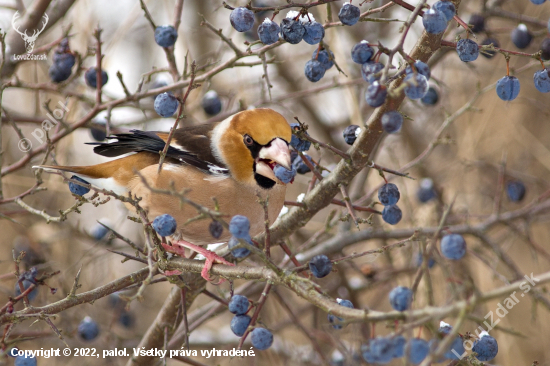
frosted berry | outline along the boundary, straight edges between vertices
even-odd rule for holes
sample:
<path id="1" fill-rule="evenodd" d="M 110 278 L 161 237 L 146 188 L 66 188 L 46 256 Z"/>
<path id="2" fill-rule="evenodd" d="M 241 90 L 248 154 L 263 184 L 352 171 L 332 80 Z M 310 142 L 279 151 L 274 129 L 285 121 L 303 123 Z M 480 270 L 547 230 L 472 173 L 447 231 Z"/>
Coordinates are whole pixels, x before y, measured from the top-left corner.
<path id="1" fill-rule="evenodd" d="M 280 27 L 283 39 L 291 44 L 298 44 L 303 38 L 305 34 L 305 28 L 300 21 L 289 18 L 286 18 L 282 20 Z"/>
<path id="2" fill-rule="evenodd" d="M 399 201 L 400 197 L 400 193 L 397 186 L 392 183 L 388 183 L 380 187 L 378 191 L 378 198 L 381 204 L 385 206 L 391 205 L 395 205 Z"/>
<path id="3" fill-rule="evenodd" d="M 250 237 L 250 223 L 249 219 L 245 216 L 241 215 L 236 215 L 231 218 L 229 225 L 229 230 L 232 235 L 238 239 L 246 239 Z"/>
<path id="4" fill-rule="evenodd" d="M 348 145 L 353 145 L 353 144 L 361 132 L 361 128 L 359 126 L 355 125 L 350 125 L 345 128 L 343 132 L 343 136 L 345 141 Z"/>
<path id="5" fill-rule="evenodd" d="M 260 25 L 257 30 L 258 36 L 260 40 L 263 44 L 268 45 L 275 43 L 279 40 L 279 35 L 281 30 L 278 24 L 272 21 L 267 17 Z"/>
<path id="6" fill-rule="evenodd" d="M 176 220 L 172 216 L 168 214 L 162 214 L 164 215 L 157 216 L 154 220 L 152 224 L 153 228 L 159 235 L 164 237 L 169 236 L 175 233 L 177 226 Z"/>
<path id="7" fill-rule="evenodd" d="M 400 286 L 395 288 L 390 292 L 389 297 L 390 304 L 393 309 L 400 311 L 404 311 L 410 308 L 412 301 L 413 294 L 411 290 L 406 287 Z"/>
<path id="8" fill-rule="evenodd" d="M 251 342 L 254 347 L 260 350 L 266 350 L 272 345 L 273 341 L 273 337 L 272 333 L 268 330 L 264 328 L 255 328 L 251 333 Z"/>
<path id="9" fill-rule="evenodd" d="M 332 270 L 332 263 L 326 255 L 317 255 L 312 258 L 309 263 L 309 267 L 312 274 L 317 278 L 322 278 L 328 275 Z"/>
<path id="10" fill-rule="evenodd" d="M 424 12 L 424 14 L 422 17 L 422 21 L 426 32 L 433 34 L 440 34 L 444 32 L 447 27 L 447 19 L 445 13 L 432 8 Z"/>
<path id="11" fill-rule="evenodd" d="M 234 314 L 239 315 L 245 315 L 248 310 L 249 306 L 249 302 L 246 296 L 238 295 L 234 295 L 229 302 L 228 307 L 229 311 Z"/>
<path id="12" fill-rule="evenodd" d="M 78 326 L 78 334 L 83 340 L 87 341 L 91 341 L 95 339 L 99 334 L 99 328 L 97 324 L 93 319 L 88 316 L 86 316 L 81 322 Z"/>
<path id="13" fill-rule="evenodd" d="M 469 62 L 473 61 L 477 59 L 479 54 L 479 47 L 475 41 L 468 39 L 462 39 L 457 42 L 456 50 L 461 61 L 465 62 Z"/>
<path id="14" fill-rule="evenodd" d="M 368 45 L 367 41 L 364 40 L 354 45 L 351 51 L 351 57 L 354 62 L 359 64 L 363 64 L 371 60 L 371 59 L 374 54 L 373 48 Z"/>
<path id="15" fill-rule="evenodd" d="M 441 0 L 433 4 L 432 8 L 439 11 L 443 12 L 445 16 L 447 21 L 450 21 L 455 16 L 456 12 L 456 8 L 454 4 L 450 1 L 446 0 Z"/>
<path id="16" fill-rule="evenodd" d="M 381 76 L 379 73 L 384 69 L 384 65 L 382 63 L 370 61 L 365 63 L 364 63 L 361 68 L 361 74 L 364 80 L 368 82 L 368 83 L 372 83 L 379 80 Z"/>
<path id="17" fill-rule="evenodd" d="M 253 27 L 254 21 L 254 13 L 250 10 L 246 8 L 242 7 L 238 7 L 231 11 L 230 18 L 230 22 L 233 27 L 239 32 L 245 32 L 249 30 Z"/>
<path id="18" fill-rule="evenodd" d="M 466 243 L 464 239 L 461 235 L 457 234 L 450 234 L 444 236 L 441 240 L 441 252 L 444 257 L 453 260 L 458 260 L 462 258 L 466 253 Z"/>
<path id="19" fill-rule="evenodd" d="M 315 60 L 309 60 L 305 65 L 304 72 L 307 79 L 312 82 L 316 82 L 320 80 L 324 75 L 326 70 L 324 66 L 319 61 Z"/>
<path id="20" fill-rule="evenodd" d="M 384 130 L 388 133 L 396 133 L 401 129 L 403 121 L 403 117 L 399 112 L 395 111 L 391 111 L 384 113 L 381 119 L 381 123 Z"/>
<path id="21" fill-rule="evenodd" d="M 325 28 L 319 23 L 314 21 L 312 22 L 304 22 L 303 24 L 305 31 L 303 38 L 305 42 L 311 45 L 318 44 L 323 38 L 325 34 Z"/>
<path id="22" fill-rule="evenodd" d="M 511 39 L 514 44 L 517 48 L 522 49 L 527 48 L 531 42 L 533 38 L 532 34 L 529 31 L 527 27 L 523 24 L 519 24 L 517 27 L 512 30 L 511 35 Z"/>
<path id="23" fill-rule="evenodd" d="M 429 80 L 431 76 L 431 72 L 429 66 L 425 63 L 419 60 L 415 61 L 412 67 L 410 64 L 406 66 L 405 72 L 408 76 L 410 74 L 414 74 L 413 66 L 417 73 L 422 75 L 426 77 L 427 80 Z"/>
<path id="24" fill-rule="evenodd" d="M 351 26 L 357 23 L 360 17 L 360 9 L 356 6 L 349 3 L 345 3 L 340 10 L 338 14 L 338 16 L 342 24 L 346 25 Z"/>
<path id="25" fill-rule="evenodd" d="M 506 101 L 510 101 L 516 99 L 519 94 L 520 90 L 520 82 L 516 77 L 512 76 L 505 76 L 497 81 L 496 92 L 500 99 Z"/>
<path id="26" fill-rule="evenodd" d="M 534 83 L 537 90 L 543 93 L 547 93 L 550 92 L 550 70 L 546 68 L 545 69 L 536 71 L 534 75 Z"/>
<path id="27" fill-rule="evenodd" d="M 229 240 L 228 244 L 228 248 L 231 250 L 231 254 L 236 258 L 243 258 L 247 257 L 250 253 L 250 250 L 245 247 L 242 247 L 234 249 L 233 248 L 241 244 L 239 240 L 233 236 Z M 244 239 L 249 245 L 253 245 L 253 244 L 250 237 Z"/>
<path id="28" fill-rule="evenodd" d="M 77 195 L 82 196 L 90 191 L 90 188 L 71 182 L 69 182 L 69 189 L 73 194 Z M 85 184 L 89 184 L 90 183 L 81 178 L 75 175 L 74 175 L 69 179 L 78 181 Z"/>
<path id="29" fill-rule="evenodd" d="M 330 55 L 329 56 L 329 52 L 325 49 L 320 50 L 316 49 L 313 52 L 312 56 L 312 60 L 316 60 L 320 62 L 326 70 L 330 69 L 334 64 L 334 55 L 332 51 L 330 51 Z"/>
<path id="30" fill-rule="evenodd" d="M 526 191 L 525 185 L 520 181 L 511 181 L 506 184 L 506 192 L 509 199 L 514 202 L 518 202 L 522 200 L 524 198 Z"/>
<path id="31" fill-rule="evenodd" d="M 338 329 L 338 330 L 343 328 L 343 326 L 341 323 L 345 320 L 342 318 L 338 317 L 328 313 L 327 318 L 328 320 L 331 324 L 334 329 Z M 353 304 L 350 300 L 337 299 L 337 303 L 341 306 L 343 306 L 352 309 L 354 308 Z"/>
<path id="32" fill-rule="evenodd" d="M 425 96 L 429 88 L 427 80 L 425 76 L 418 73 L 416 74 L 411 74 L 405 77 L 404 82 L 407 86 L 405 88 L 405 95 L 410 99 L 420 99 Z"/>
<path id="33" fill-rule="evenodd" d="M 233 332 L 236 335 L 240 337 L 243 336 L 250 323 L 251 319 L 251 317 L 247 315 L 237 315 L 232 318 L 230 325 L 230 328 Z"/>
<path id="34" fill-rule="evenodd" d="M 165 48 L 170 47 L 174 45 L 177 39 L 178 35 L 176 30 L 173 26 L 169 25 L 165 25 L 163 26 L 157 26 L 154 33 L 155 42 L 160 46 Z"/>
<path id="35" fill-rule="evenodd" d="M 402 212 L 398 206 L 396 205 L 392 205 L 394 206 L 385 206 L 382 212 L 382 217 L 385 222 L 391 225 L 396 225 L 402 218 Z"/>
<path id="36" fill-rule="evenodd" d="M 486 332 L 481 332 L 479 340 L 474 342 L 474 347 L 473 345 L 472 351 L 477 353 L 476 358 L 481 361 L 485 362 L 486 361 L 490 361 L 495 358 L 498 353 L 498 344 L 495 338 L 491 336 Z"/>
<path id="37" fill-rule="evenodd" d="M 274 167 L 273 171 L 277 179 L 279 179 L 282 183 L 287 184 L 292 182 L 296 174 L 296 170 L 291 167 L 293 169 L 289 170 L 282 166 L 278 164 Z"/>
<path id="38" fill-rule="evenodd" d="M 213 90 L 209 90 L 202 98 L 201 105 L 206 114 L 212 116 L 216 115 L 221 112 L 222 108 L 222 102 L 217 92 Z"/>
<path id="39" fill-rule="evenodd" d="M 165 118 L 173 116 L 176 112 L 179 106 L 179 102 L 177 98 L 170 92 L 165 92 L 156 96 L 154 103 L 154 108 L 158 115 Z"/>
<path id="40" fill-rule="evenodd" d="M 375 108 L 383 105 L 386 99 L 387 95 L 387 90 L 386 86 L 381 84 L 377 81 L 374 81 L 367 89 L 365 96 L 366 101 L 371 107 Z"/>

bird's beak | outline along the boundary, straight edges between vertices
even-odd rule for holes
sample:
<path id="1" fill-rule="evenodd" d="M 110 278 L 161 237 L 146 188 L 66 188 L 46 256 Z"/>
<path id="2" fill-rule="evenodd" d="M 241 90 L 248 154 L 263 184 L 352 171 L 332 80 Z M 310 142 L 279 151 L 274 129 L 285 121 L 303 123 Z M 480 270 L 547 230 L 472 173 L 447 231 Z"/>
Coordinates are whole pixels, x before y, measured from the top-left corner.
<path id="1" fill-rule="evenodd" d="M 256 173 L 264 176 L 277 182 L 279 181 L 275 176 L 273 169 L 276 164 L 278 164 L 289 170 L 291 169 L 290 151 L 286 142 L 280 138 L 276 138 L 267 146 L 260 149 L 257 161 L 256 162 Z"/>

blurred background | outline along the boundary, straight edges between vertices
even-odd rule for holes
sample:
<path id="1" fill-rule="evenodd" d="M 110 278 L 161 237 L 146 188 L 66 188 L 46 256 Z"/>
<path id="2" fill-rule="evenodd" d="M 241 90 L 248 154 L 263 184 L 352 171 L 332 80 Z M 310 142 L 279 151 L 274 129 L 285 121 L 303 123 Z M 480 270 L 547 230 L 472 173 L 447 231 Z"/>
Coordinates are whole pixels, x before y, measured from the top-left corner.
<path id="1" fill-rule="evenodd" d="M 384 136 L 373 158 L 378 165 L 397 170 L 417 157 L 433 142 L 436 146 L 424 160 L 409 171 L 416 180 L 391 177 L 400 189 L 403 220 L 393 228 L 374 215 L 371 224 L 361 223 L 361 230 L 409 230 L 437 227 L 446 204 L 455 203 L 446 225 L 483 223 L 493 212 L 501 168 L 505 161 L 504 182 L 522 180 L 527 192 L 522 202 L 512 202 L 500 191 L 501 213 L 519 209 L 550 189 L 550 128 L 548 96 L 535 90 L 532 75 L 542 66 L 533 58 L 511 56 L 509 69 L 522 82 L 519 97 L 511 102 L 500 101 L 493 88 L 482 95 L 435 140 L 436 133 L 446 118 L 467 104 L 477 92 L 506 75 L 506 60 L 500 53 L 491 59 L 481 56 L 472 63 L 461 63 L 453 49 L 438 50 L 430 62 L 432 77 L 430 84 L 440 96 L 435 106 L 406 99 L 400 109 L 407 117 L 400 133 Z M 268 52 L 268 75 L 273 87 L 269 98 L 262 65 L 226 69 L 191 92 L 186 107 L 186 125 L 222 119 L 245 108 L 264 107 L 274 108 L 293 123 L 295 116 L 308 125 L 310 136 L 346 151 L 342 130 L 352 124 L 363 126 L 373 111 L 363 100 L 367 84 L 361 78 L 360 66 L 351 60 L 350 49 L 362 39 L 393 47 L 400 37 L 400 28 L 411 12 L 396 6 L 370 17 L 382 19 L 327 29 L 325 39 L 343 73 L 332 67 L 321 81 L 313 84 L 304 77 L 303 68 L 317 46 L 284 44 Z M 107 249 L 132 252 L 121 240 L 97 234 L 99 220 L 136 243 L 143 245 L 143 226 L 127 219 L 128 213 L 122 203 L 112 200 L 96 207 L 87 203 L 61 223 L 51 223 L 11 202 L 0 205 L 0 306 L 14 295 L 13 252 L 27 251 L 20 270 L 37 267 L 40 273 L 61 272 L 46 281 L 56 294 L 41 285 L 32 306 L 42 306 L 65 298 L 76 274 L 81 267 L 81 293 L 142 268 L 142 264 L 126 260 Z M 131 94 L 143 80 L 143 90 L 173 83 L 169 72 L 158 72 L 149 79 L 142 75 L 168 66 L 164 52 L 154 41 L 153 32 L 137 0 L 100 1 L 76 0 L 64 17 L 37 38 L 36 48 L 58 40 L 68 31 L 71 50 L 82 55 L 84 69 L 95 65 L 93 30 L 102 27 L 103 68 L 110 77 L 103 89 L 105 100 L 122 98 L 126 94 L 115 73 L 119 72 Z M 413 307 L 443 306 L 478 291 L 486 292 L 526 274 L 549 271 L 550 234 L 549 211 L 504 224 L 493 225 L 486 233 L 499 252 L 472 235 L 465 235 L 469 250 L 465 259 L 452 264 L 436 255 L 429 281 L 422 280 Z M 342 330 L 334 330 L 327 321 L 326 313 L 281 287 L 267 299 L 260 322 L 275 333 L 274 347 L 245 359 L 195 358 L 206 365 L 310 365 L 329 361 L 339 365 L 361 365 L 352 355 L 373 332 L 371 324 L 351 324 Z M 114 295 L 68 309 L 52 319 L 69 346 L 105 349 L 136 347 L 173 286 L 167 281 L 148 286 L 142 302 L 134 301 L 128 305 Z M 336 273 L 318 281 L 330 296 L 350 299 L 356 307 L 389 312 L 388 293 L 395 285 L 412 286 L 419 253 L 428 241 L 422 238 L 399 249 L 338 264 Z M 46 117 L 45 103 L 67 102 L 66 124 L 80 119 L 91 110 L 96 92 L 85 84 L 82 73 L 59 91 L 46 88 L 52 52 L 47 49 L 48 61 L 21 61 L 15 74 L 2 81 L 19 80 L 28 87 L 9 87 L 3 90 L 2 106 L 27 138 Z M 257 38 L 254 31 L 238 34 L 229 24 L 229 12 L 218 0 L 184 1 L 182 20 L 175 49 L 176 63 L 180 71 L 193 60 L 208 70 L 232 56 L 232 50 L 201 23 L 201 15 L 243 49 Z M 492 365 L 549 365 L 550 308 L 528 296 L 512 309 L 491 333 L 499 342 L 499 353 Z M 534 5 L 529 0 L 479 1 L 462 0 L 458 14 L 466 23 L 472 14 L 486 14 L 485 31 L 476 34 L 478 44 L 488 37 L 496 38 L 503 49 L 519 51 L 509 37 L 523 16 L 534 40 L 521 52 L 536 53 L 549 31 L 544 26 L 550 17 L 550 4 Z M 330 205 L 287 240 L 292 252 L 305 252 L 339 233 L 358 231 L 352 224 L 329 217 L 334 209 L 338 219 L 347 209 Z M 138 129 L 169 131 L 173 118 L 160 119 L 153 109 L 153 98 L 144 98 L 137 107 L 129 104 L 110 111 L 110 128 L 116 132 Z M 239 340 L 229 329 L 231 314 L 224 310 L 197 325 L 190 335 L 191 349 L 235 348 Z M 62 165 L 89 165 L 105 161 L 84 143 L 94 141 L 89 123 L 55 144 L 54 159 Z M 54 217 L 76 202 L 61 176 L 42 174 L 46 189 L 23 199 L 29 205 Z M 12 329 L 10 340 L 20 338 L 19 349 L 60 348 L 65 347 L 45 322 L 26 321 Z M 41 155 L 21 168 L 2 177 L 3 198 L 18 196 L 37 182 L 31 166 L 42 161 Z M 376 171 L 358 174 L 350 188 L 350 197 L 367 205 L 378 199 L 373 192 L 383 181 Z M 19 136 L 3 112 L 2 119 L 2 167 L 6 167 L 25 156 L 18 148 Z M 124 365 L 128 358 L 40 358 L 37 364 Z M 144 1 L 157 25 L 173 23 L 175 0 Z M 333 258 L 380 247 L 400 240 L 373 238 L 324 253 Z M 15 10 L 32 5 L 33 1 L 0 1 L 0 29 L 12 33 L 11 20 Z M 86 342 L 77 335 L 77 326 L 86 315 L 97 321 L 101 332 L 93 342 Z M 496 300 L 478 306 L 459 331 L 475 333 L 479 319 L 498 306 Z M 223 104 L 222 112 L 214 117 L 206 114 L 200 103 L 208 90 L 216 90 Z M 299 176 L 287 191 L 287 200 L 294 201 L 308 189 L 311 173 Z M 311 8 L 317 22 L 326 23 L 328 8 L 335 22 L 341 2 Z M 326 150 L 310 149 L 309 154 L 330 170 L 340 158 Z M 432 179 L 435 197 L 424 204 L 417 196 L 422 178 Z M 234 286 L 257 301 L 264 284 L 236 282 Z M 424 29 L 418 19 L 406 38 L 405 51 L 410 51 Z M 199 295 L 188 313 L 198 314 L 213 302 L 211 296 Z M 464 33 L 452 20 L 443 39 L 453 41 Z M 228 283 L 219 286 L 207 285 L 208 291 L 226 299 L 230 296 Z M 253 0 L 253 6 L 275 6 L 287 3 L 281 0 Z M 390 334 L 393 323 L 378 323 L 375 335 Z M 365 1 L 360 11 L 382 6 L 386 1 Z M 324 361 L 316 352 L 309 338 L 314 337 L 323 347 Z M 430 324 L 421 332 L 429 340 L 438 324 Z M 513 261 L 516 273 L 504 264 L 500 252 Z M 108 115 L 104 111 L 94 118 L 94 123 L 103 124 Z M 285 257 L 282 249 L 274 248 L 273 255 L 279 262 Z M 1 357 L 0 364 L 13 365 L 13 358 Z M 256 26 L 273 12 L 257 15 Z M 296 324 L 295 316 L 310 334 L 306 335 Z M 246 5 L 247 1 L 230 1 L 231 6 Z M 279 23 L 286 13 L 286 9 L 274 18 Z M 135 287 L 122 295 L 135 294 Z M 539 291 L 547 297 L 545 285 Z M 259 61 L 256 56 L 243 61 Z M 181 362 L 168 360 L 169 365 Z"/>

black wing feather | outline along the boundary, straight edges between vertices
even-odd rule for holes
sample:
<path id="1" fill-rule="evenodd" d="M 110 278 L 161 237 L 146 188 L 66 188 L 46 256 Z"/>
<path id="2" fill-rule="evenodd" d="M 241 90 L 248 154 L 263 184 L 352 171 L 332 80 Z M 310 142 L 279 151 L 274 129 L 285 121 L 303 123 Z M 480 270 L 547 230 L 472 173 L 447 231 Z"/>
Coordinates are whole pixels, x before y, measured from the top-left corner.
<path id="1" fill-rule="evenodd" d="M 115 157 L 129 153 L 140 152 L 148 152 L 157 154 L 165 148 L 165 141 L 156 134 L 156 132 L 135 130 L 130 130 L 130 133 L 116 134 L 106 138 L 116 140 L 116 142 L 106 143 L 86 143 L 90 145 L 96 145 L 93 152 L 106 157 Z M 209 174 L 222 174 L 229 175 L 228 169 L 217 161 L 207 161 L 199 158 L 196 154 L 169 146 L 166 157 L 174 159 L 194 167 Z"/>

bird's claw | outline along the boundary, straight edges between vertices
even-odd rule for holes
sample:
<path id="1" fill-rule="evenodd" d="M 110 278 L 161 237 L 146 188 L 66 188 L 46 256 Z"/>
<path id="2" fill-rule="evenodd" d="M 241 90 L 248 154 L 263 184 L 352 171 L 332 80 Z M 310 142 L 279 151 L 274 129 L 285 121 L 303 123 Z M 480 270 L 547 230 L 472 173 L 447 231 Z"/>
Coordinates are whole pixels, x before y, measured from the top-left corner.
<path id="1" fill-rule="evenodd" d="M 234 264 L 226 260 L 222 257 L 213 252 L 206 249 L 183 240 L 172 242 L 172 244 L 178 244 L 171 246 L 165 243 L 162 243 L 163 248 L 168 252 L 175 254 L 182 257 L 185 257 L 185 252 L 184 248 L 187 248 L 196 252 L 204 256 L 206 260 L 205 259 L 205 264 L 201 272 L 202 277 L 209 282 L 212 282 L 213 280 L 209 275 L 210 270 L 215 263 L 228 265 L 230 266 L 234 266 Z M 216 285 L 222 283 L 226 280 L 222 278 Z"/>

